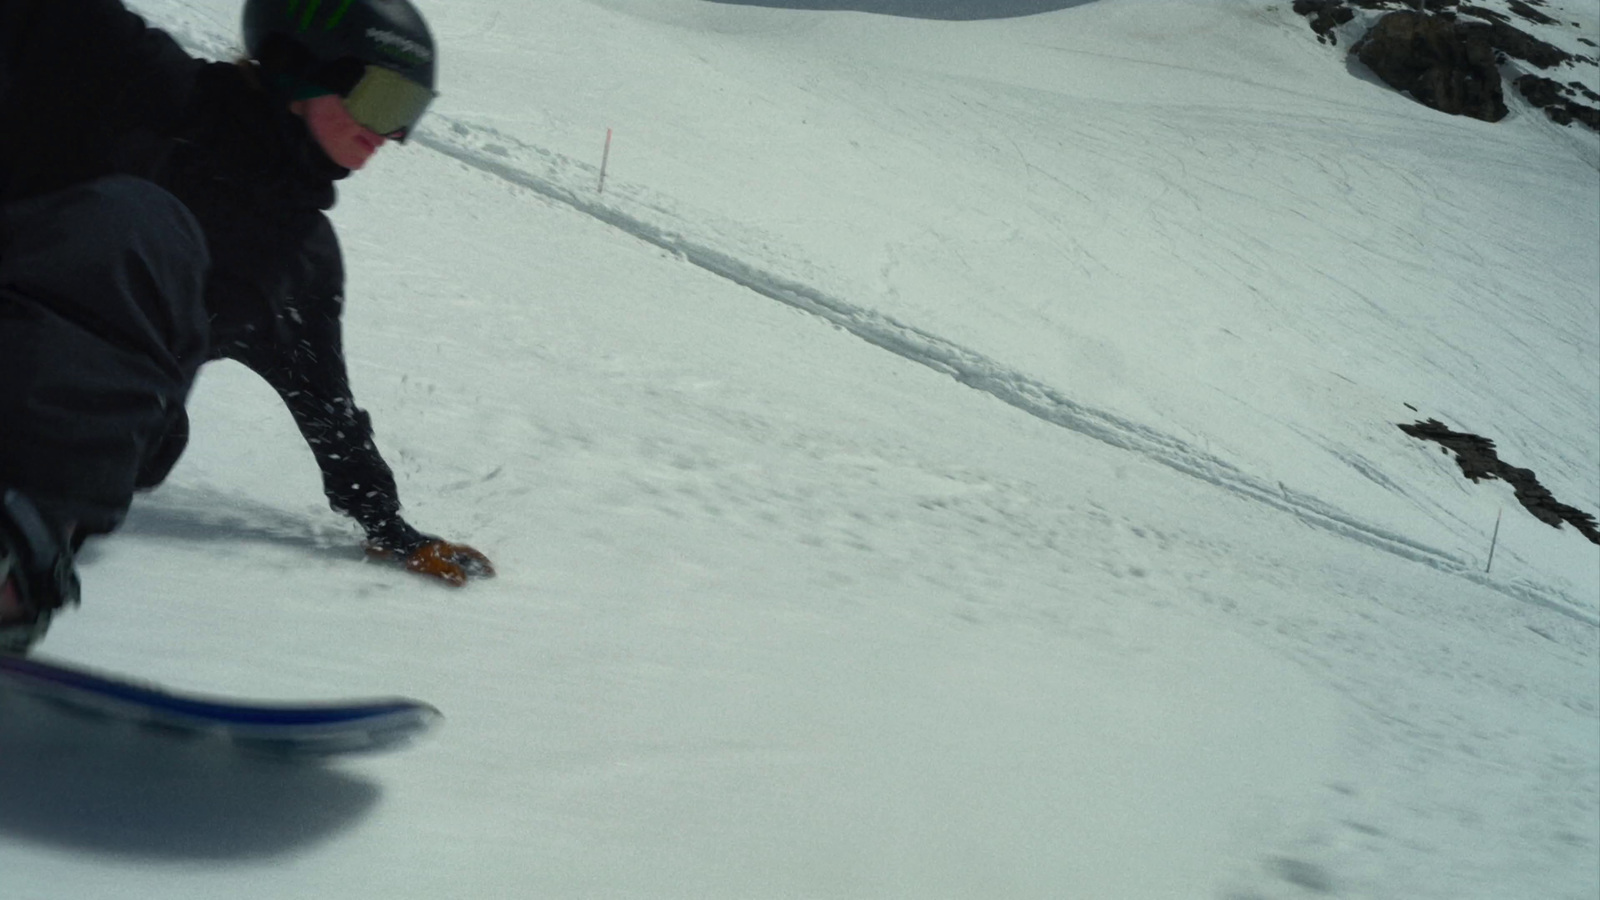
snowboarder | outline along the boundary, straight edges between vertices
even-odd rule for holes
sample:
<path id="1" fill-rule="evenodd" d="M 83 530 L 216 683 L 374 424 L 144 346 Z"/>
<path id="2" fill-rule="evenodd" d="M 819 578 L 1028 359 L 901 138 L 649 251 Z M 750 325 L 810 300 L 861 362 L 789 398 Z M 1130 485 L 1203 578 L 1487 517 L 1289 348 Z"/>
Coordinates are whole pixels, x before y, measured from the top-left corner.
<path id="1" fill-rule="evenodd" d="M 23 652 L 42 636 L 53 614 L 79 598 L 73 555 L 86 537 L 118 527 L 135 491 L 163 482 L 188 440 L 185 399 L 203 361 L 234 358 L 265 378 L 283 398 L 319 464 L 330 505 L 361 523 L 369 552 L 457 585 L 494 571 L 475 549 L 419 532 L 402 518 L 393 474 L 376 449 L 368 416 L 353 400 L 342 351 L 343 264 L 335 233 L 324 212 L 335 204 L 335 183 L 361 167 L 390 140 L 404 141 L 434 97 L 435 49 L 425 21 L 408 0 L 245 0 L 242 19 L 247 58 L 235 64 L 195 59 L 116 0 L 0 0 L 0 652 Z"/>

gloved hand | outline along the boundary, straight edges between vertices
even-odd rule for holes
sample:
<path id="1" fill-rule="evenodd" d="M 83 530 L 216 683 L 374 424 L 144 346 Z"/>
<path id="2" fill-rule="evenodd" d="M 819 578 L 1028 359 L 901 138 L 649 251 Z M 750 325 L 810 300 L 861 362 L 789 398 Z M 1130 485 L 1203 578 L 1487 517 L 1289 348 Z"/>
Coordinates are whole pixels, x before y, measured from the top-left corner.
<path id="1" fill-rule="evenodd" d="M 418 532 L 396 516 L 369 533 L 366 549 L 370 557 L 401 562 L 409 571 L 443 580 L 453 586 L 464 586 L 470 578 L 494 577 L 496 571 L 486 556 L 468 545 L 454 543 Z"/>

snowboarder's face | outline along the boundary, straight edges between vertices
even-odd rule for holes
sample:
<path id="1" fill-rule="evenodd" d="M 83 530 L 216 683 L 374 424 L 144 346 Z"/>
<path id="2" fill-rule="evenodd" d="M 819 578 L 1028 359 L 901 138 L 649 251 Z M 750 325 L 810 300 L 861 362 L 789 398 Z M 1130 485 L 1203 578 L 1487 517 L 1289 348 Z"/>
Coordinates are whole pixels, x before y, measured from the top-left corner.
<path id="1" fill-rule="evenodd" d="M 360 170 L 388 139 L 357 123 L 346 109 L 341 98 L 331 94 L 294 102 L 290 109 L 304 119 L 308 128 L 328 157 L 339 166 L 352 170 Z"/>

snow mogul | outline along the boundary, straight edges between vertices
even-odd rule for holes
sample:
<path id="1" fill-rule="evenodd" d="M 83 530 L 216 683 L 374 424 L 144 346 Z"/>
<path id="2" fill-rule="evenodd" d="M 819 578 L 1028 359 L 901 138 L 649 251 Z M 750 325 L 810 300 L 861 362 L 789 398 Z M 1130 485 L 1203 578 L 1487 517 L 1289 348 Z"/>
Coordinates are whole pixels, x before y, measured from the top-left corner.
<path id="1" fill-rule="evenodd" d="M 23 653 L 43 635 L 53 615 L 80 597 L 73 555 L 87 536 L 112 532 L 124 518 L 134 492 L 162 483 L 187 443 L 186 397 L 203 361 L 236 359 L 264 378 L 281 395 L 317 461 L 330 505 L 361 523 L 369 553 L 456 585 L 494 573 L 488 559 L 472 548 L 419 532 L 402 518 L 394 477 L 374 444 L 370 419 L 352 397 L 341 341 L 344 272 L 339 244 L 326 212 L 335 203 L 335 183 L 361 168 L 389 141 L 404 142 L 435 96 L 436 49 L 422 15 L 408 0 L 246 0 L 243 10 L 244 61 L 227 63 L 195 59 L 116 0 L 0 0 L 0 652 Z"/>

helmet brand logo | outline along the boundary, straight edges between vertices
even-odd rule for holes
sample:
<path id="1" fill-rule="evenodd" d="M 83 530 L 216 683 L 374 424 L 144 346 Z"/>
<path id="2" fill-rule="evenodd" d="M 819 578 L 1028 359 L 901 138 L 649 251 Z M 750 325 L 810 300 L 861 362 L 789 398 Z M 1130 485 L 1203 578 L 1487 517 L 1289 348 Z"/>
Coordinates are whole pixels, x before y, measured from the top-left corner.
<path id="1" fill-rule="evenodd" d="M 424 62 L 432 62 L 432 53 L 428 48 L 413 40 L 397 33 L 373 27 L 366 30 L 366 36 L 371 40 L 388 49 Z"/>

